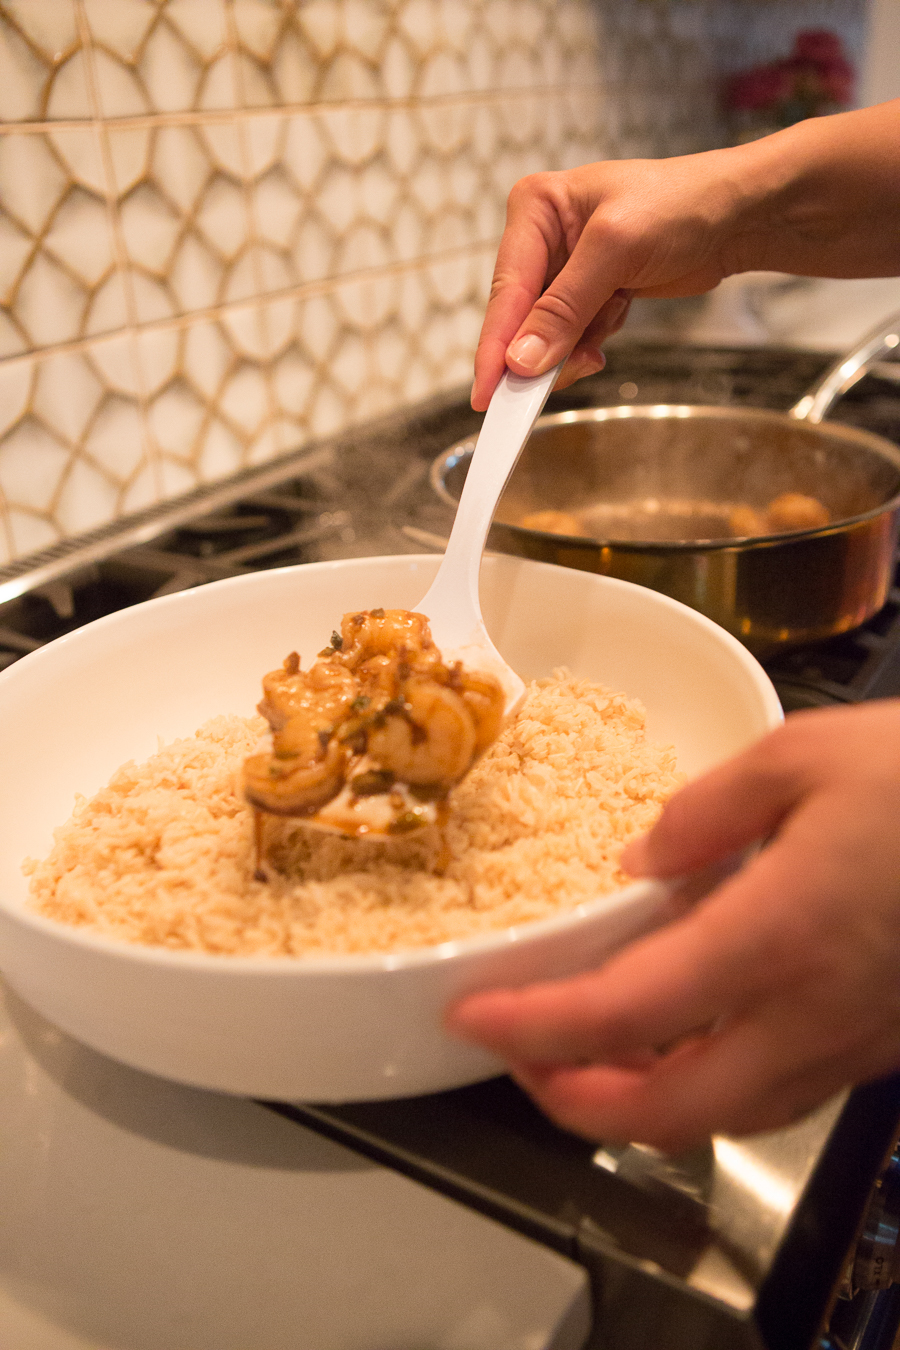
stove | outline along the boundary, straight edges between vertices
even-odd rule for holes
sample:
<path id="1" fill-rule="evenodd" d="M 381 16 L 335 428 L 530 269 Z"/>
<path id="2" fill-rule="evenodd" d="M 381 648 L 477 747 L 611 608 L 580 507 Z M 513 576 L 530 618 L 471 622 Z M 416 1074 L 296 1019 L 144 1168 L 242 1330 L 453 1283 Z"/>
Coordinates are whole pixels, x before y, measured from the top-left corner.
<path id="1" fill-rule="evenodd" d="M 596 1320 L 590 1347 L 621 1350 L 651 1345 L 669 1350 L 889 1350 L 900 1322 L 897 1252 L 900 1218 L 900 1155 L 892 1156 L 900 1125 L 900 1076 L 857 1090 L 793 1127 L 747 1141 L 713 1139 L 708 1148 L 674 1160 L 641 1148 L 596 1148 L 553 1127 L 508 1078 L 417 1099 L 335 1106 L 270 1103 L 271 1108 L 455 1198 L 582 1263 L 592 1280 Z M 481 419 L 460 399 L 448 397 L 312 447 L 0 569 L 0 667 L 91 620 L 134 603 L 251 570 L 334 558 L 442 550 L 453 515 L 429 488 L 429 466 L 440 451 L 476 432 Z M 605 371 L 550 399 L 547 410 L 620 403 L 739 403 L 786 410 L 828 364 L 822 355 L 792 351 L 645 347 L 623 342 L 612 347 Z M 900 568 L 897 581 L 880 613 L 854 633 L 777 655 L 765 663 L 787 711 L 900 694 Z M 842 400 L 833 416 L 900 442 L 900 386 L 895 365 L 877 368 Z"/>
<path id="2" fill-rule="evenodd" d="M 410 415 L 397 416 L 238 475 L 95 532 L 68 541 L 0 569 L 0 669 L 43 644 L 98 617 L 137 602 L 250 570 L 344 557 L 442 550 L 452 523 L 452 511 L 435 497 L 428 480 L 431 461 L 447 446 L 476 433 L 481 419 L 458 399 L 437 399 Z M 626 344 L 613 349 L 606 371 L 550 398 L 546 411 L 634 402 L 739 403 L 782 410 L 790 406 L 828 363 L 822 355 L 790 351 L 635 347 Z M 881 612 L 855 632 L 775 656 L 765 664 L 787 710 L 900 694 L 900 563 L 896 582 Z M 900 363 L 879 368 L 841 400 L 834 417 L 900 442 Z"/>

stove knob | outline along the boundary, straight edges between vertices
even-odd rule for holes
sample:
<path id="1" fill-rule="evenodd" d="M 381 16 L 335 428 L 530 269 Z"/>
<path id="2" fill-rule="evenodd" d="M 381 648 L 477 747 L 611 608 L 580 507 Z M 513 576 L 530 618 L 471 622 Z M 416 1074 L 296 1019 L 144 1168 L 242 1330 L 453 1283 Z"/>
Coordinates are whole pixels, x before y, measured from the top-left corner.
<path id="1" fill-rule="evenodd" d="M 882 1290 L 900 1280 L 900 1149 L 892 1156 L 876 1187 L 866 1216 L 853 1261 L 852 1282 L 854 1290 Z"/>

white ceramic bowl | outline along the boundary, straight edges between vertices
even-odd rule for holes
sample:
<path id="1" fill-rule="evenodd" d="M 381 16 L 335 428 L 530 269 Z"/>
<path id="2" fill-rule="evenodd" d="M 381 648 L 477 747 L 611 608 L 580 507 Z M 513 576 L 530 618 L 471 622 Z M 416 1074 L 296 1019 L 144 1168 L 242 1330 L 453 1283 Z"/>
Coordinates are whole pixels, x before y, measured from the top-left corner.
<path id="1" fill-rule="evenodd" d="M 187 735 L 219 712 L 251 713 L 258 698 L 261 677 L 295 647 L 308 662 L 346 610 L 382 606 L 416 608 L 438 567 L 435 557 L 402 556 L 317 564 L 244 576 L 133 607 L 94 623 L 24 658 L 0 677 L 0 821 L 0 969 L 17 992 L 63 1030 L 102 1052 L 141 1069 L 199 1086 L 268 1098 L 333 1101 L 401 1096 L 444 1089 L 490 1076 L 502 1067 L 491 1057 L 444 1035 L 441 1010 L 464 991 L 567 974 L 593 966 L 618 946 L 663 921 L 671 891 L 659 883 L 641 882 L 550 920 L 407 954 L 310 958 L 232 958 L 139 947 L 60 924 L 29 911 L 21 860 L 47 854 L 54 827 L 69 818 L 75 793 L 93 794 L 122 762 L 154 754 L 159 740 Z M 644 700 L 651 738 L 676 745 L 680 764 L 691 776 L 741 749 L 781 720 L 777 697 L 763 670 L 739 643 L 703 616 L 651 590 L 583 572 L 507 557 L 488 557 L 482 571 L 482 594 L 487 625 L 505 658 L 527 679 L 563 666 Z"/>

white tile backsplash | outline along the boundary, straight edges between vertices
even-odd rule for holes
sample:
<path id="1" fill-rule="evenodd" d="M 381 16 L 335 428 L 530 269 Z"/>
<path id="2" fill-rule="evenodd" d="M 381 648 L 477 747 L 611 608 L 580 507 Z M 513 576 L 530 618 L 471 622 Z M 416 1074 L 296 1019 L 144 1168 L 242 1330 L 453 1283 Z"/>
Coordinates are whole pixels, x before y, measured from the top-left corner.
<path id="1" fill-rule="evenodd" d="M 7 561 L 334 432 L 467 383 L 510 187 L 523 174 L 609 157 L 684 153 L 720 143 L 729 135 L 716 98 L 721 73 L 782 52 L 798 27 L 828 24 L 859 54 L 864 32 L 865 0 L 0 0 L 0 560 Z"/>

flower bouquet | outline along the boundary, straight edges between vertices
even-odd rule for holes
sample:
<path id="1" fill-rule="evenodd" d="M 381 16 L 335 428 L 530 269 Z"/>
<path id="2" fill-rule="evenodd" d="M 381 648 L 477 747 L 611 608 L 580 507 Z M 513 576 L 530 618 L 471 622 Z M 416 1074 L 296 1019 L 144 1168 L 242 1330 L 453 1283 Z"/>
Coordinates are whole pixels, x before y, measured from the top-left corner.
<path id="1" fill-rule="evenodd" d="M 738 140 L 748 140 L 791 125 L 806 118 L 836 112 L 852 105 L 855 86 L 855 71 L 845 52 L 840 38 L 830 30 L 803 30 L 796 35 L 793 50 L 786 58 L 754 67 L 736 74 L 729 80 L 725 95 L 726 106 L 734 116 Z"/>

